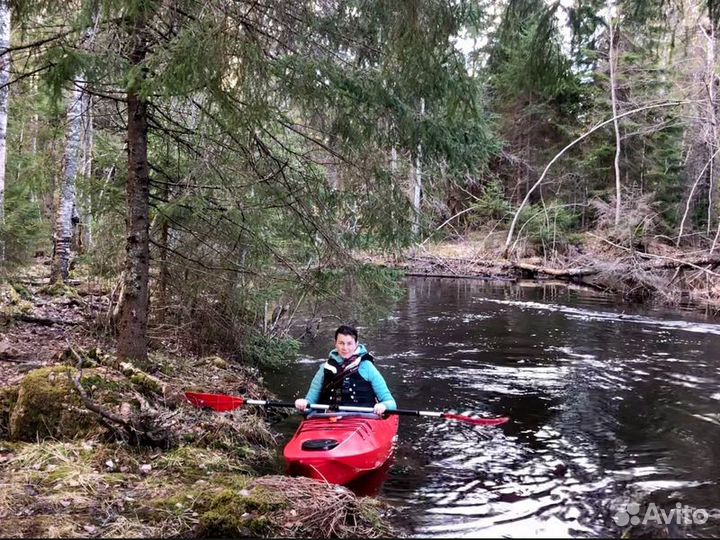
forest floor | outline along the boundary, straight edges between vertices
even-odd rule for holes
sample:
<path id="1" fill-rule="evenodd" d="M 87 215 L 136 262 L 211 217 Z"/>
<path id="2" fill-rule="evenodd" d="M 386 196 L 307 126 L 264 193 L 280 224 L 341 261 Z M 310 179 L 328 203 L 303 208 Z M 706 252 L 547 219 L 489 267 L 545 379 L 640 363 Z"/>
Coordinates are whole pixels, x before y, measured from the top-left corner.
<path id="1" fill-rule="evenodd" d="M 110 284 L 75 274 L 69 286 L 47 286 L 48 262 L 39 260 L 8 281 L 0 282 L 0 535 L 4 537 L 76 537 L 99 538 L 128 537 L 377 537 L 391 534 L 382 517 L 387 508 L 375 499 L 355 496 L 350 490 L 308 479 L 283 477 L 277 436 L 271 428 L 274 412 L 240 409 L 222 414 L 196 409 L 183 396 L 185 390 L 218 392 L 258 398 L 273 398 L 257 371 L 215 356 L 199 358 L 176 349 L 171 352 L 156 343 L 145 371 L 114 358 L 114 340 L 106 322 L 111 303 Z"/>
<path id="2" fill-rule="evenodd" d="M 712 313 L 720 313 L 720 250 L 710 253 L 706 250 L 691 250 L 679 248 L 655 239 L 647 240 L 631 249 L 620 245 L 599 234 L 583 233 L 580 242 L 544 256 L 522 243 L 507 257 L 503 252 L 504 232 L 473 232 L 454 239 L 426 243 L 391 256 L 365 254 L 362 258 L 371 263 L 403 270 L 406 275 L 457 278 L 481 278 L 514 281 L 525 279 L 544 281 L 553 280 L 580 285 L 604 292 L 617 294 L 629 301 L 639 301 L 669 305 L 690 305 Z"/>

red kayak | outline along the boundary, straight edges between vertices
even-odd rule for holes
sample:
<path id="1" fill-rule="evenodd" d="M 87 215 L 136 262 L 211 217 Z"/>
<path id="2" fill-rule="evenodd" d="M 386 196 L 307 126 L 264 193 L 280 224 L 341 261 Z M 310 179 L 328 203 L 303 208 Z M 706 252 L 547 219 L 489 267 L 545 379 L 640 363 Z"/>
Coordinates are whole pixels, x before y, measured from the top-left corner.
<path id="1" fill-rule="evenodd" d="M 380 468 L 391 456 L 398 429 L 399 419 L 395 414 L 383 419 L 366 415 L 340 415 L 334 416 L 312 417 L 303 421 L 291 440 L 284 448 L 284 454 L 288 475 L 305 476 L 326 481 L 335 484 L 344 485 L 365 474 Z"/>

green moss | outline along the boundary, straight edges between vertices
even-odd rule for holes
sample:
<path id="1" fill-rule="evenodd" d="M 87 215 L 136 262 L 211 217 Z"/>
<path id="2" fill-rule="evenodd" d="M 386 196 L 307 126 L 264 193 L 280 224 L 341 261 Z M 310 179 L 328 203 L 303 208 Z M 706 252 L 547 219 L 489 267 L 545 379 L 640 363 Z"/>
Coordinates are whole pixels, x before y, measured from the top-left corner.
<path id="1" fill-rule="evenodd" d="M 0 283 L 0 320 L 5 319 L 11 319 L 16 316 L 26 314 L 32 311 L 33 307 L 31 303 L 23 300 L 13 286 L 7 283 Z"/>
<path id="2" fill-rule="evenodd" d="M 86 376 L 81 379 L 81 386 L 87 391 L 91 393 L 100 390 L 117 391 L 121 390 L 121 386 L 119 382 L 102 376 L 98 373 Z"/>
<path id="3" fill-rule="evenodd" d="M 359 516 L 361 520 L 367 523 L 382 534 L 382 536 L 391 536 L 391 529 L 385 522 L 381 514 L 381 503 L 373 498 L 366 497 L 358 501 Z"/>
<path id="4" fill-rule="evenodd" d="M 204 512 L 208 510 L 212 502 L 212 494 L 206 490 L 186 486 L 179 493 L 166 498 L 155 499 L 152 503 L 153 507 L 166 513 L 175 514 L 183 514 L 187 509 L 191 509 L 196 512 Z"/>
<path id="5" fill-rule="evenodd" d="M 226 489 L 221 492 L 212 500 L 209 510 L 201 515 L 198 526 L 198 537 L 210 538 L 244 535 L 251 533 L 255 535 L 271 535 L 276 532 L 273 522 L 267 517 L 268 513 L 284 509 L 290 504 L 286 498 L 277 493 L 269 491 L 261 487 L 256 487 L 250 491 Z"/>
<path id="6" fill-rule="evenodd" d="M 256 536 L 261 536 L 268 535 L 272 534 L 274 528 L 272 522 L 267 516 L 262 515 L 249 520 L 248 525 L 249 530 Z"/>
<path id="7" fill-rule="evenodd" d="M 214 483 L 219 486 L 232 490 L 238 491 L 246 489 L 252 479 L 251 477 L 240 474 L 233 474 L 231 475 L 221 475 L 214 479 Z"/>
<path id="8" fill-rule="evenodd" d="M 140 371 L 137 371 L 130 376 L 130 380 L 133 385 L 137 386 L 141 393 L 146 395 L 161 394 L 162 390 L 161 386 L 157 380 Z"/>
<path id="9" fill-rule="evenodd" d="M 287 507 L 289 503 L 287 499 L 278 493 L 270 491 L 263 487 L 259 486 L 254 488 L 245 498 L 246 499 L 245 503 L 248 511 L 257 511 L 264 513 L 282 509 Z"/>
<path id="10" fill-rule="evenodd" d="M 10 285 L 13 286 L 12 287 L 22 299 L 27 300 L 32 300 L 32 295 L 30 291 L 23 284 L 19 283 L 14 283 Z"/>
<path id="11" fill-rule="evenodd" d="M 197 534 L 199 538 L 231 538 L 240 536 L 244 537 L 249 536 L 249 530 L 246 526 L 246 521 L 238 515 L 229 515 L 219 511 L 212 510 L 203 513 L 199 520 Z"/>
<path id="12" fill-rule="evenodd" d="M 227 453 L 186 445 L 173 450 L 162 456 L 156 466 L 169 472 L 176 472 L 187 478 L 205 478 L 210 473 L 228 473 L 249 472 L 249 468 L 239 460 Z"/>
<path id="13" fill-rule="evenodd" d="M 6 387 L 0 388 L 0 440 L 9 436 L 9 423 L 12 410 L 17 400 L 19 388 L 18 386 L 13 386 L 11 387 Z"/>
<path id="14" fill-rule="evenodd" d="M 9 435 L 11 439 L 31 441 L 48 437 L 61 438 L 69 438 L 89 432 L 95 425 L 94 418 L 81 402 L 68 375 L 75 376 L 75 370 L 67 366 L 55 366 L 32 371 L 20 383 L 17 399 L 9 419 Z"/>
<path id="15" fill-rule="evenodd" d="M 38 291 L 38 293 L 56 297 L 65 297 L 80 300 L 80 296 L 74 288 L 63 283 L 60 281 L 41 287 Z"/>

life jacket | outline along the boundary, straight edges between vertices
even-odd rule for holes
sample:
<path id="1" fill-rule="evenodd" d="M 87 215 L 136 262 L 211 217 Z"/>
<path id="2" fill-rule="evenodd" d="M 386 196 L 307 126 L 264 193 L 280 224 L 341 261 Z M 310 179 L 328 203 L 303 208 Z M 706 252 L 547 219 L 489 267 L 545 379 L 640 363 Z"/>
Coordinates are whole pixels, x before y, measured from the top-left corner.
<path id="1" fill-rule="evenodd" d="M 324 365 L 324 376 L 319 403 L 334 406 L 346 405 L 372 407 L 377 403 L 377 398 L 370 382 L 366 381 L 359 373 L 361 363 L 367 361 L 374 362 L 374 358 L 367 352 L 359 356 L 355 355 L 344 361 L 342 365 L 338 363 L 336 359 L 331 357 Z"/>

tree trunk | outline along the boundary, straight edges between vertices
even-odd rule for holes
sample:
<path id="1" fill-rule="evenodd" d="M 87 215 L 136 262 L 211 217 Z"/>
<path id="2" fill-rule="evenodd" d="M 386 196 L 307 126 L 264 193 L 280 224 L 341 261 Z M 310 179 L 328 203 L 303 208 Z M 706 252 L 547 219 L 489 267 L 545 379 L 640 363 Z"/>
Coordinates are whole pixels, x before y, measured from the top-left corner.
<path id="1" fill-rule="evenodd" d="M 9 97 L 10 63 L 11 61 L 9 51 L 0 58 L 0 228 L 5 224 L 4 209 L 5 174 L 6 166 L 6 134 Z M 10 42 L 11 10 L 7 0 L 0 0 L 0 50 L 6 50 L 10 47 Z M 0 240 L 0 264 L 5 261 L 5 246 L 1 237 Z"/>
<path id="2" fill-rule="evenodd" d="M 92 162 L 94 138 L 93 126 L 92 103 L 92 98 L 90 94 L 86 93 L 84 110 L 85 114 L 84 122 L 83 169 L 83 177 L 88 181 L 92 175 Z M 88 248 L 92 248 L 93 244 L 92 223 L 93 219 L 92 200 L 88 191 L 85 202 L 84 219 L 83 231 L 84 235 L 83 245 Z"/>
<path id="3" fill-rule="evenodd" d="M 412 192 L 413 197 L 412 201 L 415 214 L 412 229 L 413 234 L 417 235 L 420 229 L 421 215 L 422 187 L 422 146 L 418 142 L 417 149 L 415 156 L 415 164 L 410 168 Z M 421 102 L 420 117 L 424 116 L 425 108 L 424 99 L 421 98 Z"/>
<path id="4" fill-rule="evenodd" d="M 709 123 L 709 139 L 707 144 L 709 159 L 707 226 L 707 234 L 710 235 L 713 229 L 713 223 L 717 214 L 716 209 L 720 187 L 716 181 L 717 168 L 716 163 L 716 149 L 718 145 L 717 106 L 716 76 L 715 72 L 716 62 L 716 36 L 714 27 L 711 23 L 709 31 L 704 34 L 707 40 L 706 57 L 706 85 L 708 97 L 708 108 L 707 115 Z"/>
<path id="5" fill-rule="evenodd" d="M 607 4 L 608 14 L 609 44 L 608 61 L 609 59 L 609 81 L 610 85 L 612 110 L 614 121 L 615 145 L 616 145 L 614 161 L 615 186 L 616 196 L 615 221 L 615 226 L 618 227 L 620 222 L 622 198 L 621 195 L 621 180 L 619 164 L 621 149 L 621 141 L 619 128 L 617 99 L 616 90 L 616 56 L 615 29 L 613 25 L 613 1 L 609 0 Z"/>
<path id="6" fill-rule="evenodd" d="M 58 186 L 55 202 L 55 209 L 53 239 L 54 245 L 50 282 L 64 281 L 68 279 L 73 231 L 73 218 L 76 201 L 76 181 L 79 169 L 79 164 L 81 149 L 83 92 L 85 84 L 81 77 L 75 84 L 69 96 L 67 112 L 67 127 L 62 179 Z"/>
<path id="7" fill-rule="evenodd" d="M 147 324 L 149 304 L 148 286 L 149 276 L 149 188 L 150 184 L 147 151 L 148 121 L 147 114 L 147 101 L 141 97 L 137 83 L 127 92 L 128 114 L 128 154 L 126 244 L 126 258 L 124 268 L 124 286 L 120 304 L 117 351 L 119 358 L 136 360 L 142 364 L 147 361 Z M 147 51 L 145 37 L 146 33 L 145 14 L 141 11 L 136 17 L 131 38 L 134 42 L 130 57 L 131 65 L 138 66 L 143 62 Z"/>
<path id="8" fill-rule="evenodd" d="M 166 318 L 167 296 L 167 292 L 169 280 L 169 272 L 167 262 L 168 249 L 170 240 L 168 220 L 166 216 L 158 216 L 162 219 L 160 235 L 159 260 L 158 292 L 157 299 L 160 308 L 158 318 L 161 323 L 165 322 Z M 164 200 L 169 201 L 171 196 L 169 183 L 164 183 L 161 196 Z"/>

